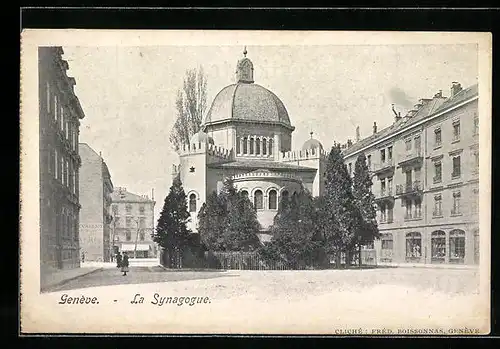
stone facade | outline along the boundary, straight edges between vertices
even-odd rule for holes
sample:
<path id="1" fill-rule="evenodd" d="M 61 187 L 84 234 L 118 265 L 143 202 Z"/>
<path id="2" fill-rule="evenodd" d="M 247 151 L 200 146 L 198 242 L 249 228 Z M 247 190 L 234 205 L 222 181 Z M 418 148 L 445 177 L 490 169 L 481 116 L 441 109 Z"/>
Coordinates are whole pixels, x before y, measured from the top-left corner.
<path id="1" fill-rule="evenodd" d="M 81 165 L 81 161 L 78 151 L 78 141 L 80 121 L 85 116 L 78 99 L 74 92 L 75 79 L 66 75 L 69 66 L 67 62 L 62 59 L 63 51 L 62 47 L 40 47 L 38 52 L 39 64 L 39 103 L 40 161 L 39 165 L 40 173 L 40 252 L 41 272 L 53 269 L 75 268 L 80 266 L 79 239 L 79 169 Z"/>
<path id="2" fill-rule="evenodd" d="M 109 170 L 101 155 L 96 153 L 87 143 L 79 143 L 79 152 L 82 160 L 82 164 L 80 172 L 80 203 L 82 207 L 80 213 L 80 245 L 81 253 L 85 255 L 85 261 L 110 261 L 110 256 L 112 252 L 110 241 L 111 237 L 111 232 L 110 225 L 112 221 L 111 208 L 111 195 L 113 191 L 113 186 Z"/>
<path id="3" fill-rule="evenodd" d="M 158 249 L 156 244 L 152 239 L 152 234 L 154 230 L 154 211 L 155 201 L 146 195 L 138 195 L 128 192 L 126 188 L 118 187 L 113 192 L 111 196 L 112 200 L 111 211 L 112 218 L 111 229 L 111 240 L 113 243 L 114 255 L 118 252 L 127 252 L 130 258 L 156 258 Z"/>
<path id="4" fill-rule="evenodd" d="M 373 182 L 372 190 L 376 198 L 378 210 L 377 215 L 378 225 L 383 237 L 374 243 L 379 262 L 408 263 L 443 263 L 474 264 L 479 262 L 478 187 L 479 181 L 479 149 L 478 145 L 479 129 L 477 85 L 464 89 L 457 83 L 453 83 L 450 98 L 444 98 L 441 91 L 432 98 L 421 100 L 404 118 L 395 112 L 394 124 L 378 132 L 374 124 L 374 134 L 353 144 L 349 142 L 343 153 L 349 170 L 353 172 L 357 156 L 362 152 L 367 156 Z"/>

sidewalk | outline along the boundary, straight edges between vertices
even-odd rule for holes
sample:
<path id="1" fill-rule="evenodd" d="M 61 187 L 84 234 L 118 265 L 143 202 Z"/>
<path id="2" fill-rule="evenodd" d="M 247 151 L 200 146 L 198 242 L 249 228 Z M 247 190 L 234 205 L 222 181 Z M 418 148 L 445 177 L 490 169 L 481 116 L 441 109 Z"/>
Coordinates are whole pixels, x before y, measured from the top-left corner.
<path id="1" fill-rule="evenodd" d="M 41 291 L 43 292 L 48 290 L 54 287 L 59 286 L 77 278 L 99 271 L 103 269 L 103 267 L 95 266 L 86 266 L 87 263 L 83 263 L 83 266 L 79 268 L 59 270 L 53 270 L 41 273 L 40 279 Z"/>
<path id="2" fill-rule="evenodd" d="M 435 264 L 413 263 L 395 263 L 377 262 L 377 266 L 387 267 L 416 268 L 421 268 L 444 269 L 477 269 L 480 267 L 477 265 L 471 265 L 449 264 Z"/>

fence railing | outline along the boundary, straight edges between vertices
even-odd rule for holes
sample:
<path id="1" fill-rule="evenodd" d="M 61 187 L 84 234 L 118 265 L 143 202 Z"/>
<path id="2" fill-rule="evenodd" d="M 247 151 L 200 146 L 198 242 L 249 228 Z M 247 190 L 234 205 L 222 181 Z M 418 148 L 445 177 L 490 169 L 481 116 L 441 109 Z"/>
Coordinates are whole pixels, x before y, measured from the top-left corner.
<path id="1" fill-rule="evenodd" d="M 230 270 L 301 270 L 326 269 L 335 267 L 335 258 L 328 263 L 321 263 L 313 258 L 295 263 L 288 263 L 283 260 L 268 260 L 257 252 L 216 252 L 210 251 L 204 253 L 208 268 L 214 268 Z M 363 266 L 373 266 L 377 264 L 376 259 L 376 254 L 374 249 L 361 249 L 361 260 Z M 353 265 L 359 265 L 358 251 L 354 251 L 354 254 L 351 263 Z M 346 265 L 345 253 L 340 261 L 342 265 Z"/>

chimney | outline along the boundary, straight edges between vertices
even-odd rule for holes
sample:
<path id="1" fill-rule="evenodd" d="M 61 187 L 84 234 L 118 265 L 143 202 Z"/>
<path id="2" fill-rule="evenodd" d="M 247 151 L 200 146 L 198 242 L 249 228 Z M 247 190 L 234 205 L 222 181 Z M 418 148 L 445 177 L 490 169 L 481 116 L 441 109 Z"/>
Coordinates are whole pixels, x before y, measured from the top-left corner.
<path id="1" fill-rule="evenodd" d="M 358 125 L 356 128 L 356 142 L 359 142 L 360 140 L 360 129 Z"/>
<path id="2" fill-rule="evenodd" d="M 449 97 L 454 97 L 456 94 L 462 90 L 461 84 L 457 82 L 452 82 L 451 91 L 451 96 Z"/>
<path id="3" fill-rule="evenodd" d="M 437 92 L 434 96 L 434 98 L 442 98 L 442 90 L 439 90 L 438 93 Z"/>
<path id="4" fill-rule="evenodd" d="M 419 104 L 421 104 L 423 106 L 428 104 L 428 103 L 432 100 L 427 98 L 423 98 L 419 100 Z"/>
<path id="5" fill-rule="evenodd" d="M 350 148 L 352 146 L 352 142 L 351 139 L 348 139 L 347 142 L 347 148 Z"/>
<path id="6" fill-rule="evenodd" d="M 102 156 L 102 152 L 100 150 L 99 155 L 101 158 Z"/>
<path id="7" fill-rule="evenodd" d="M 395 122 L 399 121 L 401 119 L 400 112 L 399 113 L 397 112 L 396 111 L 394 107 L 394 104 L 392 104 L 392 110 L 395 115 Z"/>
<path id="8" fill-rule="evenodd" d="M 373 134 L 376 134 L 377 132 L 377 125 L 375 121 L 373 124 Z"/>

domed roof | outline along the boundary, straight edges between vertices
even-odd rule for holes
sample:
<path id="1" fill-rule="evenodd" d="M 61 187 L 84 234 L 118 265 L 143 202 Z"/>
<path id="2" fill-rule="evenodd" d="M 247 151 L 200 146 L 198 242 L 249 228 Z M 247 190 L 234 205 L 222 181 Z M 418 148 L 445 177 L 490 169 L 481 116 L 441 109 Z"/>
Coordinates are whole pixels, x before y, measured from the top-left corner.
<path id="1" fill-rule="evenodd" d="M 280 99 L 273 93 L 267 89 L 257 84 L 241 83 L 237 83 L 228 86 L 222 89 L 215 98 L 210 108 L 203 121 L 203 125 L 220 121 L 239 120 L 247 121 L 281 123 L 291 127 L 290 120 L 286 108 Z"/>
<path id="2" fill-rule="evenodd" d="M 323 150 L 323 146 L 322 146 L 321 142 L 320 142 L 312 137 L 313 133 L 312 131 L 311 134 L 311 138 L 306 141 L 303 145 L 302 148 L 302 150 L 307 150 L 319 148 L 322 150 Z"/>
<path id="3" fill-rule="evenodd" d="M 200 130 L 200 131 L 196 133 L 192 136 L 190 140 L 190 144 L 205 143 L 214 144 L 213 138 L 208 135 L 208 134 Z"/>
<path id="4" fill-rule="evenodd" d="M 236 75 L 237 82 L 222 89 L 216 96 L 202 122 L 205 127 L 208 124 L 234 120 L 235 121 L 250 121 L 255 122 L 280 124 L 293 129 L 291 125 L 288 113 L 282 101 L 271 91 L 259 85 L 254 83 L 253 74 L 253 64 L 246 56 L 246 49 L 244 50 L 245 58 L 238 61 Z"/>

